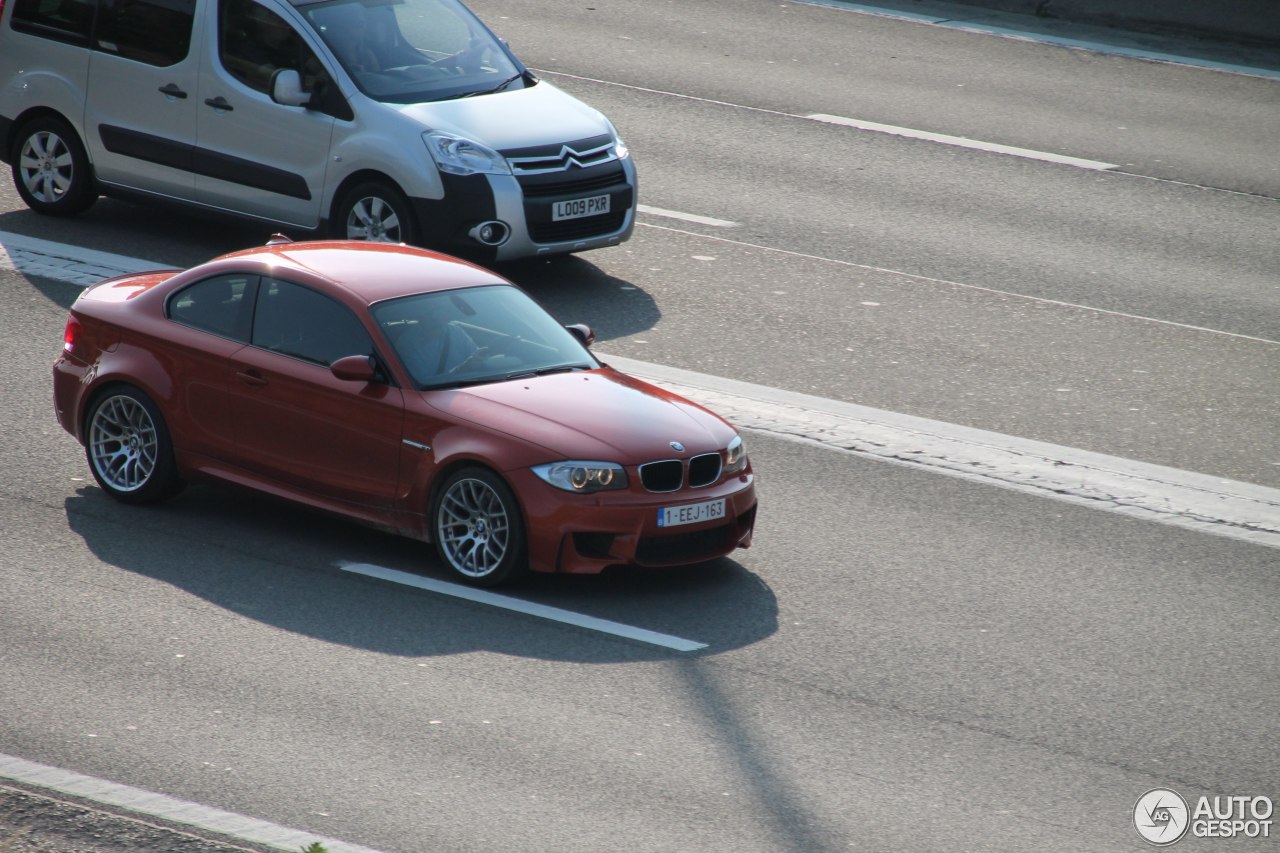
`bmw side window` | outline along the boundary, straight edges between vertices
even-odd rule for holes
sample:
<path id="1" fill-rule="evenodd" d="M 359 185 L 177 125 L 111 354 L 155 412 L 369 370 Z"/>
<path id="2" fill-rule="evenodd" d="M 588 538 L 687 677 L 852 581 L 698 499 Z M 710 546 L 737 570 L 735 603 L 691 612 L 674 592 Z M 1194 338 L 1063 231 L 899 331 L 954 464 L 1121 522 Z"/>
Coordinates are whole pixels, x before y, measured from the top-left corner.
<path id="1" fill-rule="evenodd" d="M 257 282 L 257 275 L 226 275 L 204 280 L 184 288 L 171 296 L 167 305 L 168 316 L 173 321 L 234 340 L 247 341 L 253 290 Z"/>
<path id="2" fill-rule="evenodd" d="M 159 67 L 171 66 L 186 58 L 190 48 L 196 0 L 102 0 L 95 37 L 95 49 Z"/>
<path id="3" fill-rule="evenodd" d="M 363 326 L 347 308 L 336 301 L 300 285 L 276 279 L 263 279 L 255 309 L 252 333 L 252 344 L 285 355 L 327 366 L 340 358 L 352 355 L 374 355 L 374 349 L 371 338 Z"/>
<path id="4" fill-rule="evenodd" d="M 303 92 L 317 92 L 324 77 L 323 66 L 299 34 L 288 22 L 271 10 L 253 0 L 221 0 L 219 7 L 219 57 L 222 65 L 233 77 L 256 91 L 269 94 L 272 77 L 278 69 L 296 69 L 301 76 Z"/>
<path id="5" fill-rule="evenodd" d="M 94 14 L 95 0 L 16 0 L 10 24 L 14 30 L 55 40 L 81 45 L 88 45 Z"/>

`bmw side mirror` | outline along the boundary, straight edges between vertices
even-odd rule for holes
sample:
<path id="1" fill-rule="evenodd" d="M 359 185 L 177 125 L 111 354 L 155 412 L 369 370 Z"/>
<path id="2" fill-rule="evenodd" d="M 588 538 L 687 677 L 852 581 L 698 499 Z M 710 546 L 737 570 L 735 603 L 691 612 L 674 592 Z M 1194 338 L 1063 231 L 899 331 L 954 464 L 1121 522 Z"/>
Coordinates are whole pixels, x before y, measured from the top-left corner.
<path id="1" fill-rule="evenodd" d="M 311 94 L 303 91 L 300 74 L 296 69 L 280 68 L 273 73 L 270 83 L 271 97 L 275 102 L 288 106 L 309 106 L 311 99 Z"/>
<path id="2" fill-rule="evenodd" d="M 371 382 L 377 378 L 377 370 L 376 363 L 373 357 L 368 355 L 352 355 L 336 359 L 330 366 L 331 373 L 339 380 Z"/>
<path id="3" fill-rule="evenodd" d="M 571 324 L 564 327 L 585 347 L 589 347 L 595 342 L 595 336 L 593 331 L 588 325 L 582 324 Z"/>

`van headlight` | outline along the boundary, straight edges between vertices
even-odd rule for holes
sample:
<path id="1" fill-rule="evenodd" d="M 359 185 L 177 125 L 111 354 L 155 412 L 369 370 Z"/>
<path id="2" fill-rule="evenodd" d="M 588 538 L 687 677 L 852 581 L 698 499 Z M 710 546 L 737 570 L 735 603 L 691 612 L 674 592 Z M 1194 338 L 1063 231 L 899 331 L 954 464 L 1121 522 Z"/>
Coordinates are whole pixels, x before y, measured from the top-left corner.
<path id="1" fill-rule="evenodd" d="M 610 462 L 570 460 L 534 466 L 531 470 L 544 481 L 562 490 L 579 493 L 590 493 L 605 490 L 614 490 L 625 489 L 629 486 L 623 466 Z"/>
<path id="2" fill-rule="evenodd" d="M 629 155 L 629 150 L 626 144 L 611 121 L 605 120 L 613 136 L 615 154 L 619 160 L 626 159 Z"/>
<path id="3" fill-rule="evenodd" d="M 455 175 L 490 174 L 511 174 L 511 169 L 504 157 L 497 152 L 475 141 L 438 131 L 431 131 L 423 134 L 423 138 L 432 157 L 440 171 Z"/>

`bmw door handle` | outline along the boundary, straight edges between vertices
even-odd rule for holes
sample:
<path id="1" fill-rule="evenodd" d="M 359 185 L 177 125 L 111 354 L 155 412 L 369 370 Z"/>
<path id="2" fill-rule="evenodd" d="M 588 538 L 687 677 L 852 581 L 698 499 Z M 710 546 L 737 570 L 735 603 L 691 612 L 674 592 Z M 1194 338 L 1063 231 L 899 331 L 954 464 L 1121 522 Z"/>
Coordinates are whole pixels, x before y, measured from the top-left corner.
<path id="1" fill-rule="evenodd" d="M 205 99 L 204 103 L 216 110 L 223 111 L 232 111 L 233 108 L 229 102 L 222 96 L 217 96 L 219 97 Z"/>
<path id="2" fill-rule="evenodd" d="M 266 386 L 269 382 L 263 375 L 256 370 L 252 369 L 247 369 L 236 373 L 237 378 L 244 384 L 252 386 Z"/>
<path id="3" fill-rule="evenodd" d="M 189 95 L 175 84 L 171 82 L 159 88 L 159 91 L 167 97 L 182 99 L 186 99 Z"/>

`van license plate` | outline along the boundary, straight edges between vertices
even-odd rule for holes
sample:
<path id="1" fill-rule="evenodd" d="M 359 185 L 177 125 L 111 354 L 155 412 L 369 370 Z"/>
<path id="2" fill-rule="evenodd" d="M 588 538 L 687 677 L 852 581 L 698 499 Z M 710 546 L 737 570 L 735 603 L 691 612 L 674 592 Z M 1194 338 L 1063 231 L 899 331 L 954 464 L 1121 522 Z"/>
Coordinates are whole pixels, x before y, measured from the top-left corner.
<path id="1" fill-rule="evenodd" d="M 609 213 L 611 196 L 606 194 L 598 196 L 557 202 L 553 203 L 552 221 L 560 221 L 581 218 Z"/>
<path id="2" fill-rule="evenodd" d="M 725 499 L 722 498 L 699 503 L 668 507 L 664 507 L 658 510 L 657 523 L 659 527 L 668 527 L 696 523 L 725 517 Z"/>

